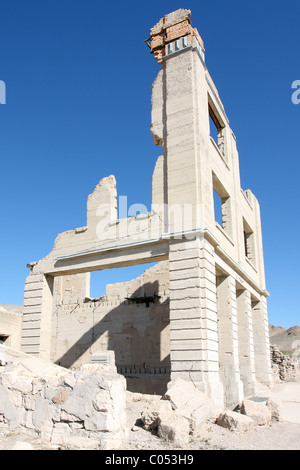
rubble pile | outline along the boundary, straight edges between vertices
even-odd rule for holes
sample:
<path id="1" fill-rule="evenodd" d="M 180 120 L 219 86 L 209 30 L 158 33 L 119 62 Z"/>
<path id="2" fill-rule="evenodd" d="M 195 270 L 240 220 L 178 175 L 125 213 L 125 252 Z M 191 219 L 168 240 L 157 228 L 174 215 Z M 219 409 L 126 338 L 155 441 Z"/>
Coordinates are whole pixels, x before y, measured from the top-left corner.
<path id="1" fill-rule="evenodd" d="M 177 445 L 187 445 L 193 437 L 200 436 L 204 426 L 208 423 L 213 423 L 217 425 L 228 429 L 233 432 L 242 433 L 253 431 L 256 426 L 269 426 L 272 422 L 281 420 L 281 403 L 270 398 L 260 398 L 254 397 L 250 399 L 245 399 L 233 409 L 229 409 L 217 414 L 210 399 L 190 382 L 185 381 L 179 378 L 169 383 L 167 392 L 160 398 L 156 397 L 146 405 L 141 414 L 141 421 L 144 429 L 151 431 L 156 431 L 158 436 L 167 442 L 171 442 Z"/>
<path id="2" fill-rule="evenodd" d="M 162 396 L 160 400 L 155 399 L 149 403 L 141 415 L 141 420 L 145 429 L 153 430 L 157 430 L 158 436 L 167 441 L 179 444 L 184 444 L 188 443 L 191 435 L 196 435 L 200 427 L 210 416 L 212 409 L 212 402 L 208 396 L 197 389 L 193 384 L 179 378 L 169 383 L 167 392 Z"/>
<path id="3" fill-rule="evenodd" d="M 299 380 L 300 376 L 299 375 L 299 368 L 293 362 L 290 357 L 284 354 L 279 350 L 277 346 L 271 344 L 270 348 L 271 358 L 272 372 L 275 382 L 283 381 L 284 382 L 291 382 Z"/>
<path id="4" fill-rule="evenodd" d="M 75 371 L 68 370 L 31 356 L 19 354 L 13 358 L 6 347 L 6 360 L 1 359 L 0 376 L 0 427 L 13 431 L 18 430 L 39 436 L 43 442 L 48 442 L 63 448 L 113 449 L 123 448 L 126 440 L 126 382 L 124 378 L 116 373 L 115 368 L 97 364 L 87 364 Z"/>

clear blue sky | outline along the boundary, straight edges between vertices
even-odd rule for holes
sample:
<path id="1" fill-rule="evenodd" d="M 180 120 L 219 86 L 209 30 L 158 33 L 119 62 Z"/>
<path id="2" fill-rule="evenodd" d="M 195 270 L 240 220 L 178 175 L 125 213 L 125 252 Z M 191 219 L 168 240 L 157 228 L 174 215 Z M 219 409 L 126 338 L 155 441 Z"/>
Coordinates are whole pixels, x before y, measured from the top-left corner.
<path id="1" fill-rule="evenodd" d="M 0 238 L 1 246 L 0 303 L 22 304 L 25 278 L 28 274 L 26 263 L 41 259 L 50 252 L 57 233 L 86 224 L 86 199 L 102 177 L 114 174 L 117 179 L 118 195 L 128 195 L 128 204 L 142 203 L 151 208 L 151 177 L 160 148 L 153 146 L 150 130 L 150 110 L 151 86 L 159 68 L 144 42 L 151 28 L 164 15 L 179 8 L 192 9 L 192 23 L 199 31 L 205 43 L 207 66 L 218 89 L 237 140 L 243 189 L 250 188 L 258 198 L 261 206 L 267 286 L 271 296 L 268 302 L 270 322 L 287 328 L 300 323 L 298 292 L 299 254 L 299 139 L 300 107 L 291 103 L 292 81 L 300 79 L 299 56 L 300 32 L 300 0 L 277 1 L 266 0 L 243 2 L 236 0 L 218 1 L 118 0 L 106 3 L 94 0 L 1 0 L 0 5 L 0 79 L 6 83 L 6 105 L 0 105 L 0 149 L 1 167 L 0 204 L 1 224 Z M 111 283 L 113 279 L 108 272 L 106 280 Z"/>

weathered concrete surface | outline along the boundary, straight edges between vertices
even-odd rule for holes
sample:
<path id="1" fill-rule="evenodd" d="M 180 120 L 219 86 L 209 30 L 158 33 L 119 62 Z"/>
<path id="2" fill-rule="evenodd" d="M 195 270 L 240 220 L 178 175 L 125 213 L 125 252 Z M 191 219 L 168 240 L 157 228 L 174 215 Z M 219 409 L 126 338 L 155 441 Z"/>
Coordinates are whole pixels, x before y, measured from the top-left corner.
<path id="1" fill-rule="evenodd" d="M 165 347 L 164 354 L 168 352 L 172 380 L 179 378 L 193 382 L 196 387 L 211 398 L 215 407 L 228 408 L 240 402 L 244 396 L 255 393 L 258 380 L 267 385 L 272 383 L 269 347 L 267 300 L 259 203 L 252 192 L 241 188 L 237 142 L 224 109 L 219 93 L 205 65 L 204 44 L 197 30 L 191 26 L 189 10 L 180 9 L 165 16 L 151 29 L 149 43 L 151 51 L 162 66 L 152 88 L 152 115 L 151 130 L 154 143 L 162 147 L 162 156 L 158 159 L 153 175 L 153 205 L 148 213 L 118 219 L 116 182 L 113 176 L 103 178 L 87 200 L 87 225 L 57 235 L 52 252 L 37 263 L 33 264 L 25 286 L 22 345 L 24 351 L 47 359 L 60 357 L 59 349 L 63 349 L 63 338 L 55 345 L 55 340 L 60 331 L 59 322 L 53 330 L 53 317 L 58 314 L 55 298 L 56 278 L 62 276 L 83 276 L 76 279 L 80 298 L 86 287 L 87 272 L 150 262 L 168 261 L 170 329 L 161 330 L 169 337 L 169 348 Z M 138 333 L 149 326 L 149 317 L 142 323 L 122 321 L 121 330 L 109 335 L 109 329 L 101 330 L 106 319 L 115 327 L 115 319 L 93 308 L 90 316 L 82 313 L 73 323 L 79 300 L 70 312 L 69 325 L 65 316 L 65 329 L 75 334 L 62 357 L 67 360 L 77 348 L 76 354 L 81 357 L 97 336 L 97 349 L 108 348 L 110 342 L 126 368 L 125 362 L 143 351 L 144 336 Z M 126 352 L 118 350 L 118 346 L 124 347 L 126 334 L 135 336 L 136 351 Z M 69 283 L 70 279 L 60 284 L 68 299 L 76 299 L 76 291 Z M 156 369 L 157 352 L 152 351 L 147 358 L 152 369 Z M 98 313 L 100 337 L 91 321 L 94 314 Z M 86 331 L 78 337 L 78 324 Z M 222 215 L 222 220 L 217 220 L 218 209 Z M 213 138 L 214 127 L 218 136 Z M 118 333 L 120 341 L 115 340 Z"/>
<path id="2" fill-rule="evenodd" d="M 0 305 L 0 345 L 2 341 L 7 346 L 17 349 L 20 349 L 21 345 L 22 327 L 22 306 L 10 306 Z"/>

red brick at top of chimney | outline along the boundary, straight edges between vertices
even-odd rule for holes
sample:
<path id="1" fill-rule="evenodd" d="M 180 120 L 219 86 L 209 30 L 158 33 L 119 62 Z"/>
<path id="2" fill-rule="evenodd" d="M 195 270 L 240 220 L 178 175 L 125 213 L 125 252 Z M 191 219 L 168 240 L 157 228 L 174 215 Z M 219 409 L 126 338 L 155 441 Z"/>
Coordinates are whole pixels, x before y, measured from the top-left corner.
<path id="1" fill-rule="evenodd" d="M 167 45 L 171 42 L 183 37 L 188 37 L 188 43 L 192 44 L 192 37 L 195 37 L 204 52 L 204 47 L 203 42 L 196 28 L 192 28 L 190 20 L 191 12 L 190 10 L 180 9 L 164 16 L 151 30 L 149 39 L 151 42 L 151 52 L 158 61 L 158 63 L 162 63 L 164 57 L 167 53 Z"/>

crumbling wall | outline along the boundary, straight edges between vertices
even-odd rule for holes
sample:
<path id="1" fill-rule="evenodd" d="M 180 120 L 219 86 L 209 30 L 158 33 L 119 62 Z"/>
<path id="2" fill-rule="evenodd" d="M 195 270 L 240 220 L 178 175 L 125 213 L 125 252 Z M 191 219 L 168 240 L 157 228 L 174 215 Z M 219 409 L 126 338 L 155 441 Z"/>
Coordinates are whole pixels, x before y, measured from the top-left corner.
<path id="1" fill-rule="evenodd" d="M 275 345 L 270 345 L 271 358 L 272 374 L 275 382 L 281 382 L 279 381 L 287 382 L 296 381 L 300 379 L 300 372 L 299 368 L 290 358 L 290 357 L 282 353 Z"/>
<path id="2" fill-rule="evenodd" d="M 16 349 L 20 349 L 21 345 L 22 325 L 22 306 L 18 309 L 13 309 L 9 310 L 1 305 L 0 307 L 0 343 L 5 342 L 6 346 L 12 347 Z"/>
<path id="3" fill-rule="evenodd" d="M 153 176 L 153 205 L 151 212 L 118 219 L 116 181 L 112 175 L 101 180 L 87 200 L 87 225 L 57 235 L 52 252 L 37 263 L 30 264 L 31 270 L 25 286 L 22 347 L 25 352 L 58 362 L 67 367 L 80 365 L 90 360 L 95 350 L 115 349 L 117 366 L 134 375 L 137 369 L 147 373 L 148 364 L 155 373 L 172 364 L 172 380 L 180 378 L 192 381 L 219 406 L 239 401 L 244 393 L 255 392 L 256 378 L 267 385 L 271 384 L 267 306 L 267 301 L 259 204 L 252 192 L 241 190 L 237 144 L 218 92 L 206 68 L 203 42 L 197 30 L 190 25 L 190 10 L 180 9 L 165 16 L 151 30 L 148 43 L 154 56 L 162 66 L 152 90 L 152 135 L 155 144 L 162 147 L 163 155 L 158 159 Z M 58 276 L 76 275 L 99 270 L 168 260 L 170 303 L 168 294 L 160 295 L 161 285 L 156 286 L 159 302 L 139 302 L 145 282 L 137 286 L 132 295 L 121 295 L 127 288 L 119 285 L 108 289 L 106 296 L 98 301 L 76 299 L 76 293 L 69 289 L 67 305 L 63 300 L 57 303 L 55 285 L 53 294 L 53 281 Z M 215 142 L 211 121 L 219 134 Z M 170 313 L 170 334 L 168 330 L 167 311 Z M 222 214 L 222 220 L 217 220 L 218 209 Z M 224 285 L 218 282 L 224 276 Z"/>
<path id="4" fill-rule="evenodd" d="M 79 281 L 77 276 L 66 276 L 67 281 L 62 278 L 55 279 L 55 285 L 61 289 L 55 288 L 57 302 L 52 320 L 52 336 L 51 357 L 52 361 L 64 367 L 70 367 L 77 368 L 86 363 L 90 363 L 94 352 L 114 350 L 118 371 L 127 377 L 129 388 L 133 391 L 163 393 L 170 378 L 170 346 L 168 285 L 169 281 L 168 262 L 161 262 L 147 270 L 140 277 L 128 282 L 107 285 L 105 296 L 99 299 L 79 298 L 73 291 L 71 279 L 78 285 Z M 133 387 L 133 383 L 138 376 L 138 383 Z M 153 384 L 145 387 L 145 381 Z M 67 292 L 60 287 L 67 286 Z M 158 389 L 154 382 L 159 382 Z"/>
<path id="5" fill-rule="evenodd" d="M 19 430 L 23 432 L 39 436 L 42 440 L 65 448 L 75 448 L 114 449 L 121 448 L 126 445 L 126 383 L 124 377 L 118 375 L 114 367 L 95 364 L 88 364 L 76 371 L 71 371 L 33 357 L 18 353 L 11 349 L 0 346 L 0 357 L 2 366 L 0 366 L 0 427 L 10 430 Z"/>

